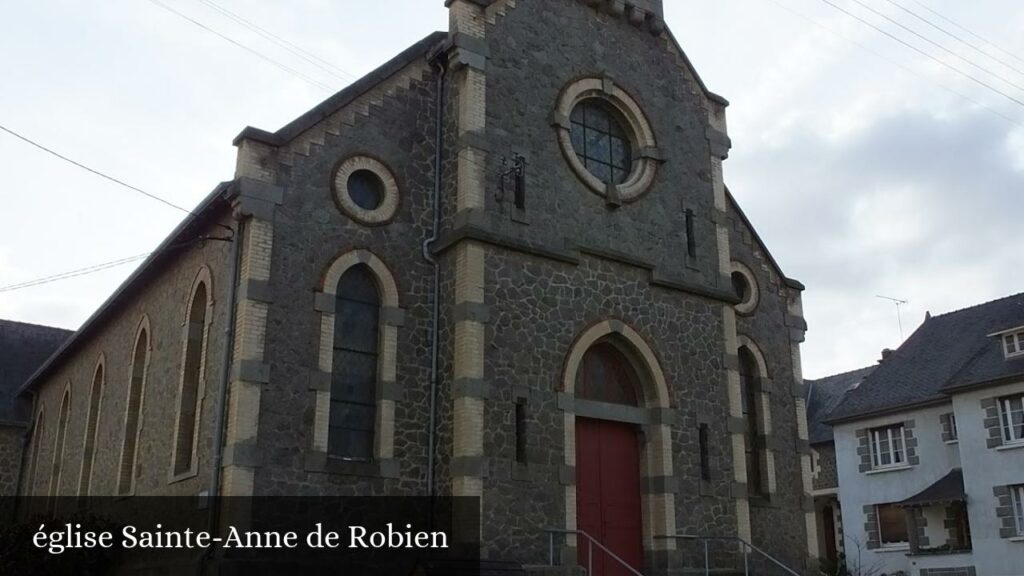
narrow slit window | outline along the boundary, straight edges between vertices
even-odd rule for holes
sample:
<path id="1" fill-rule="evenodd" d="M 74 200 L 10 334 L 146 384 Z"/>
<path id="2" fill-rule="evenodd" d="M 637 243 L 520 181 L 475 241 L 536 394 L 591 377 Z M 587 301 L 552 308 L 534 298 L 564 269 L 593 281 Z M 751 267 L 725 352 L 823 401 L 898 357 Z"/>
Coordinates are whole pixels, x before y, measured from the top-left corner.
<path id="1" fill-rule="evenodd" d="M 710 458 L 709 451 L 709 425 L 703 423 L 699 425 L 698 433 L 699 445 L 700 471 L 702 480 L 707 481 L 711 480 Z"/>
<path id="2" fill-rule="evenodd" d="M 142 329 L 139 334 L 133 355 L 131 377 L 129 385 L 124 430 L 122 454 L 121 458 L 117 492 L 122 495 L 130 494 L 134 489 L 134 482 L 137 460 L 137 447 L 141 425 L 142 398 L 148 362 L 149 344 L 147 329 Z"/>
<path id="3" fill-rule="evenodd" d="M 697 255 L 697 247 L 695 233 L 695 219 L 693 209 L 686 209 L 685 214 L 685 223 L 687 243 L 687 251 L 690 258 L 695 258 Z"/>
<path id="4" fill-rule="evenodd" d="M 515 406 L 515 453 L 516 463 L 527 463 L 527 410 L 526 399 L 522 398 L 517 398 Z"/>
<path id="5" fill-rule="evenodd" d="M 44 437 L 45 413 L 41 410 L 36 418 L 32 434 L 32 444 L 31 460 L 27 476 L 28 487 L 26 491 L 26 495 L 35 495 L 35 490 L 37 486 L 37 471 L 39 468 L 40 448 Z"/>
<path id="6" fill-rule="evenodd" d="M 200 392 L 205 370 L 205 354 L 208 320 L 207 316 L 208 296 L 205 282 L 200 282 L 194 292 L 187 319 L 179 409 L 174 466 L 174 475 L 180 475 L 192 471 L 195 466 L 195 447 L 197 440 L 197 424 L 199 420 L 201 401 Z"/>
<path id="7" fill-rule="evenodd" d="M 96 369 L 90 394 L 88 413 L 84 441 L 82 469 L 79 484 L 79 495 L 85 496 L 90 494 L 92 474 L 94 462 L 101 402 L 104 385 L 104 368 L 102 364 Z"/>
<path id="8" fill-rule="evenodd" d="M 758 399 L 760 388 L 759 370 L 756 360 L 753 355 L 746 347 L 741 347 L 739 353 L 742 412 L 745 425 L 744 430 L 746 453 L 747 483 L 750 494 L 761 497 L 766 496 L 761 467 L 763 452 L 763 440 L 760 434 L 758 408 Z"/>

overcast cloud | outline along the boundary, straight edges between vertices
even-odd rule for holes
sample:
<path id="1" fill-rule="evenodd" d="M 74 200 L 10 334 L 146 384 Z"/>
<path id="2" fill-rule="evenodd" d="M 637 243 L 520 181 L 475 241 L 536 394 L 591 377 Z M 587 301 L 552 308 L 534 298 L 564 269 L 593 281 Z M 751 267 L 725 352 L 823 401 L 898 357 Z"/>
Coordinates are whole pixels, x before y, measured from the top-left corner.
<path id="1" fill-rule="evenodd" d="M 787 274 L 806 283 L 805 310 L 811 329 L 804 347 L 805 375 L 816 377 L 873 363 L 882 348 L 900 344 L 895 308 L 876 294 L 908 299 L 902 318 L 908 335 L 929 311 L 945 312 L 1024 290 L 1024 253 L 1020 222 L 1024 207 L 1024 108 L 959 76 L 817 0 L 667 0 L 667 21 L 710 89 L 730 99 L 729 122 L 734 148 L 726 166 L 726 181 Z M 0 123 L 65 154 L 189 208 L 234 171 L 232 139 L 246 124 L 274 130 L 330 95 L 148 1 L 7 0 L 0 24 Z M 4 134 L 0 134 L 4 183 L 0 189 L 0 287 L 152 250 L 180 219 L 180 213 L 62 163 Z M 326 73 L 239 25 L 200 0 L 161 0 L 165 4 L 338 90 L 433 30 L 447 28 L 443 0 L 293 0 L 215 0 L 221 5 L 330 61 L 345 72 Z M 130 266 L 0 295 L 0 317 L 76 329 L 132 270 Z M 1024 59 L 1024 8 L 1018 0 L 920 0 Z M 1023 101 L 1024 75 L 980 56 L 882 0 L 862 0 L 1004 77 L 996 79 L 913 37 L 846 0 L 834 1 Z M 896 0 L 979 45 L 981 41 L 926 12 L 915 0 Z M 987 47 L 1003 61 L 1024 72 L 1024 61 Z"/>

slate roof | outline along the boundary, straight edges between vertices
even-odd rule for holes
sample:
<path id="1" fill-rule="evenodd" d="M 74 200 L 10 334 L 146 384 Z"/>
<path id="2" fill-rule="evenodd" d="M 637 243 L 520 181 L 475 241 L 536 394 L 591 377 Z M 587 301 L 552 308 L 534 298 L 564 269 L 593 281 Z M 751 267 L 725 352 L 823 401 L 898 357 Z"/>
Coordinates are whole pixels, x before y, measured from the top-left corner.
<path id="1" fill-rule="evenodd" d="M 14 398 L 22 384 L 71 336 L 72 331 L 51 327 L 4 320 L 0 320 L 0 423 L 18 422 L 22 415 L 16 414 L 14 408 Z"/>
<path id="2" fill-rule="evenodd" d="M 964 486 L 962 469 L 954 468 L 946 475 L 917 494 L 898 503 L 899 507 L 918 507 L 957 502 L 964 502 L 966 498 Z"/>
<path id="3" fill-rule="evenodd" d="M 839 374 L 816 380 L 805 380 L 805 386 L 807 390 L 807 416 L 809 431 L 809 440 L 812 445 L 833 441 L 833 430 L 831 426 L 825 423 L 850 390 L 859 384 L 876 369 L 877 364 L 856 370 Z"/>
<path id="4" fill-rule="evenodd" d="M 1011 378 L 1024 379 L 1024 358 L 1004 359 L 1001 341 L 989 335 L 1000 331 L 1024 325 L 1024 292 L 961 310 L 929 318 L 855 390 L 849 394 L 831 416 L 832 421 L 851 420 L 913 407 L 947 402 L 951 393 L 965 388 L 995 384 Z"/>

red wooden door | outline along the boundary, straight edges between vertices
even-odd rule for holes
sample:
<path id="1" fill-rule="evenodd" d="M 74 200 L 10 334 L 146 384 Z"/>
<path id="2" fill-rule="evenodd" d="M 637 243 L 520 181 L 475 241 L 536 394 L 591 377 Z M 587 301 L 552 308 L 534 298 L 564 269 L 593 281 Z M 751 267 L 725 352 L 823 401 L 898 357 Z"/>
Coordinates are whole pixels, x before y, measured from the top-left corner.
<path id="1" fill-rule="evenodd" d="M 643 555 L 642 546 L 639 458 L 636 430 L 632 425 L 600 420 L 576 418 L 577 481 L 577 522 L 579 529 L 589 534 L 637 570 L 641 569 Z M 587 539 L 581 536 L 578 540 L 578 560 L 581 566 L 588 567 L 588 560 L 593 562 L 592 576 L 629 576 L 629 571 L 595 546 L 592 559 L 588 559 Z"/>

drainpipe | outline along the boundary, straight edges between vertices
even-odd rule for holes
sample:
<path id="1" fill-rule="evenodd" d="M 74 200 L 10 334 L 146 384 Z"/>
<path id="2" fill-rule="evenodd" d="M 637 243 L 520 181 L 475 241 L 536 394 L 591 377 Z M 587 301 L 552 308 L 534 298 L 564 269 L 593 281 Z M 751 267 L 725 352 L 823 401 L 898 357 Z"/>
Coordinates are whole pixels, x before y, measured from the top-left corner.
<path id="1" fill-rule="evenodd" d="M 422 244 L 422 256 L 433 268 L 433 294 L 430 336 L 431 343 L 430 348 L 431 359 L 428 446 L 427 492 L 430 497 L 435 496 L 435 469 L 437 403 L 438 387 L 440 291 L 440 268 L 438 262 L 431 252 L 432 245 L 438 240 L 440 231 L 440 199 L 442 182 L 444 119 L 444 95 L 446 66 L 442 59 L 445 52 L 441 52 L 433 63 L 437 73 L 436 96 L 435 175 L 432 201 L 433 217 L 431 235 Z"/>
<path id="2" fill-rule="evenodd" d="M 230 373 L 234 345 L 237 297 L 241 254 L 241 244 L 243 240 L 244 222 L 240 221 L 232 232 L 231 266 L 229 274 L 228 311 L 227 323 L 224 329 L 224 348 L 222 353 L 220 379 L 215 408 L 215 417 L 212 438 L 212 451 L 209 488 L 208 493 L 209 510 L 207 531 L 212 535 L 216 532 L 219 519 L 220 503 L 218 496 L 220 488 L 223 453 L 224 424 L 226 419 L 227 405 L 227 397 L 230 381 Z M 207 561 L 213 552 L 213 547 L 201 553 L 197 566 L 197 574 L 202 574 Z"/>

